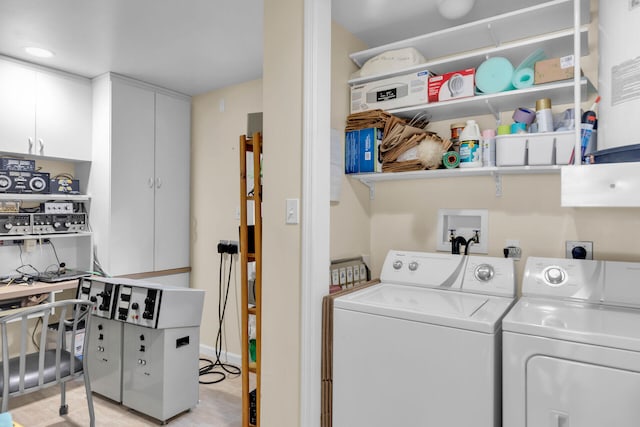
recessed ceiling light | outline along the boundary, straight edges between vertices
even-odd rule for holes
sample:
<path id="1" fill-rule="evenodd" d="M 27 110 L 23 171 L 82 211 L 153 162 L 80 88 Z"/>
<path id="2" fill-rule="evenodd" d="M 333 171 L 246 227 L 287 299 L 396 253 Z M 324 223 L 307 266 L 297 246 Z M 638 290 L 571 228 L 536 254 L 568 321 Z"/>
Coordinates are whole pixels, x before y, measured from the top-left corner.
<path id="1" fill-rule="evenodd" d="M 26 46 L 25 51 L 31 55 L 42 58 L 48 58 L 54 56 L 54 53 L 51 51 L 43 48 L 35 47 L 27 47 Z"/>

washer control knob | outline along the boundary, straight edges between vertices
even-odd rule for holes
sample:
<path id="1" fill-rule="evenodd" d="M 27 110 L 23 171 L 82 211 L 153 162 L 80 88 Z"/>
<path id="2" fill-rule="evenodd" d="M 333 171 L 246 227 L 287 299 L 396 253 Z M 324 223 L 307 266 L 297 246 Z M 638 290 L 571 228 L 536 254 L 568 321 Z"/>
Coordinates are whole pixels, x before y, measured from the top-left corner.
<path id="1" fill-rule="evenodd" d="M 393 267 L 395 270 L 399 270 L 403 265 L 402 261 L 398 260 L 397 260 L 393 262 Z"/>
<path id="2" fill-rule="evenodd" d="M 408 265 L 410 271 L 416 271 L 419 265 L 416 261 L 413 261 L 409 263 L 409 267 Z"/>
<path id="3" fill-rule="evenodd" d="M 558 285 L 565 281 L 566 275 L 563 269 L 556 266 L 552 266 L 547 268 L 544 272 L 544 278 L 549 284 L 554 285 Z"/>
<path id="4" fill-rule="evenodd" d="M 13 228 L 13 224 L 8 222 L 4 224 L 4 228 L 7 230 L 11 230 Z"/>
<path id="5" fill-rule="evenodd" d="M 474 274 L 477 280 L 484 282 L 490 281 L 493 277 L 495 273 L 493 266 L 486 264 L 482 264 L 477 266 L 474 272 Z"/>

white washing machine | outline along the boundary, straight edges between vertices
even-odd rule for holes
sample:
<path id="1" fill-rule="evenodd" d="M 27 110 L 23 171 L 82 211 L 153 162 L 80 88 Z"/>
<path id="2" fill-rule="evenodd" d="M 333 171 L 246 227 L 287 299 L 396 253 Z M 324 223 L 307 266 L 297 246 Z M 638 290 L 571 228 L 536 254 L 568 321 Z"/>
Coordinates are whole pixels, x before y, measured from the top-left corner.
<path id="1" fill-rule="evenodd" d="M 500 371 L 501 362 L 500 321 L 513 302 L 515 293 L 514 268 L 512 259 L 398 251 L 391 250 L 386 257 L 381 274 L 381 283 L 335 299 L 333 317 L 333 427 L 437 426 L 442 427 L 495 427 L 500 425 L 501 386 Z"/>
<path id="2" fill-rule="evenodd" d="M 523 283 L 523 296 L 503 320 L 503 426 L 514 427 L 537 427 L 542 426 L 565 427 L 638 427 L 640 423 L 640 263 L 539 258 L 528 258 Z"/>

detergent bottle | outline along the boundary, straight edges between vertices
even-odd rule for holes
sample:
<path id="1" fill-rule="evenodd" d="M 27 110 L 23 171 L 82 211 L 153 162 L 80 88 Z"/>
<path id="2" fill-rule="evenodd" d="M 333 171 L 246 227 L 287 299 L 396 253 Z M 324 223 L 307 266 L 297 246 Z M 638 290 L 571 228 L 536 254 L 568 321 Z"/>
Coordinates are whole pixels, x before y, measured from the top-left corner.
<path id="1" fill-rule="evenodd" d="M 459 168 L 476 167 L 482 167 L 482 157 L 481 136 L 479 128 L 475 120 L 467 120 L 466 125 L 460 135 L 460 161 Z"/>

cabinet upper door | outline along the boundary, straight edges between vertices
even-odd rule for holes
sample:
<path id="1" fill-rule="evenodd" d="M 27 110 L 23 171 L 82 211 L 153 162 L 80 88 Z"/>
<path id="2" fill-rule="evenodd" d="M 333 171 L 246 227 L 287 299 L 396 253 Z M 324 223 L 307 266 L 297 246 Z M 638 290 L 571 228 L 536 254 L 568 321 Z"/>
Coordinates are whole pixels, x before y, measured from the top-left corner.
<path id="1" fill-rule="evenodd" d="M 0 59 L 0 151 L 28 154 L 30 149 L 34 149 L 35 127 L 35 71 L 14 62 Z"/>
<path id="2" fill-rule="evenodd" d="M 36 150 L 35 154 L 75 160 L 91 160 L 91 115 L 92 109 L 90 80 L 54 73 L 36 72 L 36 113 L 35 117 L 36 131 Z"/>
<path id="3" fill-rule="evenodd" d="M 154 184 L 154 91 L 114 80 L 112 84 L 111 127 L 111 190 L 110 213 L 109 272 L 114 275 L 153 271 L 153 258 L 154 238 L 153 234 Z"/>
<path id="4" fill-rule="evenodd" d="M 155 203 L 155 269 L 159 270 L 184 267 L 189 266 L 190 238 L 190 102 L 186 99 L 169 96 L 158 92 L 156 96 L 155 153 L 156 180 Z"/>

